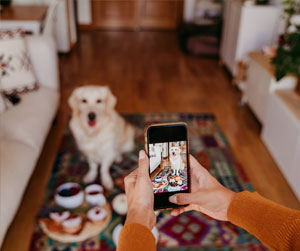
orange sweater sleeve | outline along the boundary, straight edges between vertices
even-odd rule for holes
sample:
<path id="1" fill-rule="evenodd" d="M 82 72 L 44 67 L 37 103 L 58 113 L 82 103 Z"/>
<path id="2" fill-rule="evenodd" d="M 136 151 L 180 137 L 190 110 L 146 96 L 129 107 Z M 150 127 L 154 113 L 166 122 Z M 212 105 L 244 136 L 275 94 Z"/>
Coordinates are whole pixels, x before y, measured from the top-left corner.
<path id="1" fill-rule="evenodd" d="M 154 237 L 152 233 L 147 227 L 137 223 L 130 223 L 125 225 L 121 231 L 118 242 L 117 251 L 141 251 L 139 250 L 148 251 L 152 251 L 156 250 L 155 238 Z"/>
<path id="2" fill-rule="evenodd" d="M 293 210 L 282 206 L 264 198 L 257 193 L 252 193 L 245 191 L 235 195 L 228 209 L 228 219 L 234 224 L 243 228 L 254 235 L 272 250 L 300 250 L 300 211 Z"/>

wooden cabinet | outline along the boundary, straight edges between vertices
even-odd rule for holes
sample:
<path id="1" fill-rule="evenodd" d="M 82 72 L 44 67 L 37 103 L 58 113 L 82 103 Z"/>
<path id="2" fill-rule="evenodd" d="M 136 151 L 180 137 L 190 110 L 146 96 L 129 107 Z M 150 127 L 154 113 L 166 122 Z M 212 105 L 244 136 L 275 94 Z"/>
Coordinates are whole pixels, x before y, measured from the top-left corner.
<path id="1" fill-rule="evenodd" d="M 176 28 L 178 24 L 182 17 L 183 13 L 183 1 L 169 0 L 162 1 L 152 0 L 147 0 L 143 1 L 142 0 L 140 26 L 143 28 Z"/>
<path id="2" fill-rule="evenodd" d="M 272 81 L 272 76 L 264 69 L 257 62 L 251 58 L 249 61 L 249 65 L 247 73 L 246 86 L 246 95 L 248 104 L 259 120 L 263 122 L 265 116 L 265 112 L 267 104 L 267 97 L 268 99 L 270 85 Z"/>
<path id="3" fill-rule="evenodd" d="M 138 1 L 124 0 L 117 1 L 111 0 L 98 0 L 92 2 L 92 13 L 93 25 L 102 28 L 136 28 L 138 25 L 139 3 Z"/>
<path id="4" fill-rule="evenodd" d="M 300 133 L 299 135 L 297 147 L 295 153 L 294 159 L 292 164 L 291 173 L 290 171 L 291 184 L 292 182 L 294 189 L 298 192 L 296 192 L 299 199 L 300 199 L 300 163 Z"/>
<path id="5" fill-rule="evenodd" d="M 92 0 L 92 24 L 94 27 L 120 29 L 124 28 L 135 29 L 152 29 L 156 28 L 163 29 L 172 29 L 176 28 L 183 15 L 183 0 L 108 0 Z"/>
<path id="6" fill-rule="evenodd" d="M 245 94 L 248 105 L 262 124 L 262 130 L 261 137 L 268 149 L 284 175 L 300 200 L 300 111 L 300 97 L 294 91 L 296 84 L 296 78 L 289 76 L 285 77 L 277 83 L 274 77 L 274 70 L 270 63 L 269 59 L 264 56 L 262 52 L 255 52 L 250 53 L 247 74 L 247 78 L 245 82 Z"/>
<path id="7" fill-rule="evenodd" d="M 266 111 L 266 116 L 261 137 L 284 175 L 299 199 L 300 199 L 300 134 L 300 99 L 294 91 L 284 91 L 280 90 L 270 94 Z"/>
<path id="8" fill-rule="evenodd" d="M 259 120 L 263 124 L 266 117 L 266 112 L 269 95 L 276 90 L 280 89 L 287 90 L 293 90 L 296 85 L 296 78 L 288 76 L 277 82 L 274 76 L 273 70 L 269 63 L 269 59 L 264 56 L 262 52 L 254 52 L 249 54 L 249 60 L 248 64 L 247 77 L 245 82 L 244 93 L 248 104 Z"/>

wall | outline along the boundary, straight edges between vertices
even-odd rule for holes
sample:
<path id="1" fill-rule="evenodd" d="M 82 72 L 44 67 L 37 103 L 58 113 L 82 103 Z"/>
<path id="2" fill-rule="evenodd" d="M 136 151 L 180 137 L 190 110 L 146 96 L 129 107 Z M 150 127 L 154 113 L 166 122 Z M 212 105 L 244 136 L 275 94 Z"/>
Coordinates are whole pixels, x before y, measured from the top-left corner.
<path id="1" fill-rule="evenodd" d="M 42 4 L 48 4 L 52 1 L 50 0 L 12 0 L 12 3 L 17 5 L 18 4 L 24 5 L 37 4 L 35 5 Z"/>
<path id="2" fill-rule="evenodd" d="M 89 0 L 77 0 L 77 19 L 79 24 L 87 25 L 92 23 L 92 18 L 91 5 L 91 1 Z"/>
<path id="3" fill-rule="evenodd" d="M 280 5 L 283 0 L 270 0 L 270 4 L 278 6 L 280 6 Z"/>
<path id="4" fill-rule="evenodd" d="M 183 18 L 185 22 L 192 22 L 194 18 L 194 8 L 195 0 L 185 0 L 184 3 L 184 16 Z"/>
<path id="5" fill-rule="evenodd" d="M 270 0 L 270 4 L 272 4 L 276 6 L 281 9 L 280 20 L 278 28 L 278 34 L 280 34 L 284 33 L 286 24 L 285 23 L 285 22 L 281 16 L 282 16 L 283 12 L 283 5 L 282 7 L 281 2 L 285 1 L 283 0 Z"/>

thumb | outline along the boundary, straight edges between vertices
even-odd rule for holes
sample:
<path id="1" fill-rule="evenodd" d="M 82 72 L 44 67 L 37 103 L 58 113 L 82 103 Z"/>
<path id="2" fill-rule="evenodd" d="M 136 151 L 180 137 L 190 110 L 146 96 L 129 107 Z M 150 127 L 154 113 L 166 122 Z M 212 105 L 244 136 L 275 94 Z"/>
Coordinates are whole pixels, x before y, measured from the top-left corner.
<path id="1" fill-rule="evenodd" d="M 170 197 L 169 196 L 169 201 L 172 203 L 180 205 L 191 204 L 195 204 L 199 201 L 200 195 L 197 193 L 179 193 L 181 194 L 176 194 Z"/>
<path id="2" fill-rule="evenodd" d="M 147 156 L 144 150 L 141 150 L 139 153 L 139 162 L 138 166 L 139 164 L 138 171 L 138 176 L 145 177 L 149 177 L 149 161 Z"/>

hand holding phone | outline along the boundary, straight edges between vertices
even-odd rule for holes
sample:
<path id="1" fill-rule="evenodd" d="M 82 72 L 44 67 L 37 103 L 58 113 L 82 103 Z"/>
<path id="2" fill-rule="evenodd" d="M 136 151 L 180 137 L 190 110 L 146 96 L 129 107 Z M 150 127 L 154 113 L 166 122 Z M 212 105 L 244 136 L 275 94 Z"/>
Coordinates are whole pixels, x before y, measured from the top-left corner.
<path id="1" fill-rule="evenodd" d="M 154 209 L 165 209 L 177 207 L 179 206 L 170 202 L 168 198 L 177 193 L 190 193 L 189 158 L 189 146 L 187 125 L 182 122 L 178 123 L 158 124 L 152 124 L 146 128 L 145 133 L 146 148 L 149 156 L 149 173 L 152 184 L 154 196 Z"/>
<path id="2" fill-rule="evenodd" d="M 128 207 L 128 211 L 126 219 L 126 224 L 132 222 L 139 223 L 147 227 L 151 230 L 154 226 L 156 222 L 156 217 L 154 213 L 153 206 L 153 194 L 152 189 L 151 182 L 149 178 L 148 170 L 149 162 L 146 154 L 143 150 L 139 152 L 139 167 L 125 177 L 124 181 Z"/>
<path id="3" fill-rule="evenodd" d="M 215 219 L 227 221 L 227 210 L 232 200 L 236 193 L 228 189 L 218 182 L 216 178 L 211 175 L 193 156 L 190 156 L 191 189 L 191 193 L 185 194 L 177 194 L 170 197 L 169 200 L 174 203 L 178 205 L 183 205 L 190 204 L 187 206 L 182 206 L 178 208 L 173 209 L 171 215 L 176 216 L 182 213 L 187 211 L 194 210 L 201 212 Z"/>

